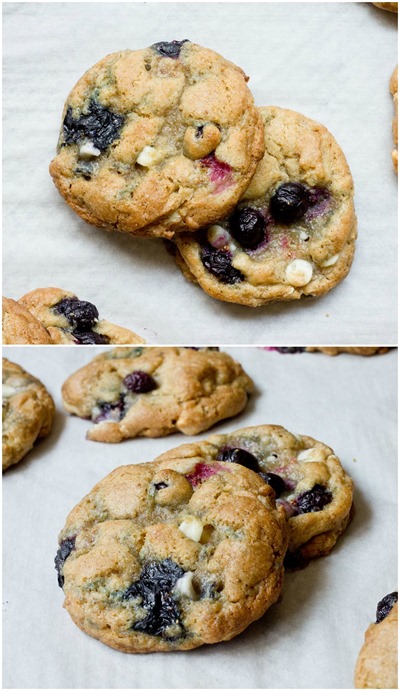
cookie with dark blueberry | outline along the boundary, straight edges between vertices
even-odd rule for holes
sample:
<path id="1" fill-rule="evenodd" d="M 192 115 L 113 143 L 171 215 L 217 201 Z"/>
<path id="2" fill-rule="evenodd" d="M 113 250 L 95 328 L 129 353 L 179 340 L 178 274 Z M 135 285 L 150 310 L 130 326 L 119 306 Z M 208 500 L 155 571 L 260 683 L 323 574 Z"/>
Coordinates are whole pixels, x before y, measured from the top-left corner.
<path id="1" fill-rule="evenodd" d="M 2 461 L 3 471 L 22 460 L 33 447 L 37 441 L 45 437 L 50 433 L 55 413 L 55 406 L 52 398 L 41 381 L 27 372 L 23 368 L 3 357 L 2 370 Z"/>
<path id="2" fill-rule="evenodd" d="M 339 459 L 328 446 L 310 437 L 290 433 L 282 427 L 273 425 L 263 425 L 241 429 L 225 435 L 215 435 L 200 443 L 184 445 L 171 450 L 155 460 L 200 457 L 204 463 L 213 463 L 217 460 L 241 465 L 258 474 L 274 491 L 277 504 L 284 508 L 289 524 L 289 565 L 328 554 L 349 522 L 353 493 L 352 481 L 343 468 Z"/>
<path id="3" fill-rule="evenodd" d="M 197 458 L 121 466 L 104 479 L 70 512 L 59 538 L 59 547 L 55 559 L 58 582 L 65 595 L 64 606 L 80 629 L 113 648 L 130 653 L 187 650 L 203 645 L 229 640 L 240 633 L 253 621 L 261 617 L 278 598 L 283 585 L 283 562 L 288 540 L 286 519 L 282 507 L 276 507 L 274 490 L 257 475 L 239 464 L 216 461 L 207 465 Z"/>
<path id="4" fill-rule="evenodd" d="M 29 312 L 46 330 L 50 335 L 51 343 L 58 344 L 92 345 L 99 344 L 119 344 L 144 343 L 143 339 L 128 329 L 114 325 L 104 319 L 100 319 L 97 307 L 91 302 L 79 300 L 73 293 L 56 288 L 45 288 L 34 290 L 20 298 L 18 304 Z"/>
<path id="5" fill-rule="evenodd" d="M 264 123 L 265 153 L 248 188 L 233 212 L 193 234 L 184 233 L 176 236 L 176 260 L 186 278 L 200 285 L 209 295 L 220 300 L 252 306 L 257 306 L 277 300 L 294 300 L 304 297 L 320 296 L 334 287 L 348 274 L 353 258 L 356 235 L 356 219 L 353 201 L 353 181 L 343 152 L 325 127 L 295 112 L 275 107 L 259 108 Z"/>
<path id="6" fill-rule="evenodd" d="M 231 211 L 246 188 L 263 153 L 263 127 L 261 118 L 246 83 L 248 79 L 241 69 L 218 54 L 184 39 L 158 42 L 143 50 L 125 50 L 107 56 L 87 71 L 72 90 L 66 101 L 56 156 L 49 168 L 58 190 L 73 210 L 85 220 L 97 226 L 143 236 L 171 238 L 175 232 L 192 231 Z"/>
<path id="7" fill-rule="evenodd" d="M 200 349 L 169 347 L 149 347 L 132 349 L 117 349 L 100 355 L 68 378 L 62 389 L 64 406 L 68 412 L 90 420 L 94 423 L 87 433 L 88 438 L 95 441 L 116 442 L 139 436 L 154 437 L 166 436 L 177 431 L 190 435 L 206 430 L 219 421 L 236 415 L 244 409 L 254 385 L 239 363 L 225 353 L 210 349 Z"/>
<path id="8" fill-rule="evenodd" d="M 364 643 L 360 651 L 355 670 L 355 688 L 384 689 L 398 689 L 398 594 L 396 590 L 386 596 L 377 604 L 376 621 L 369 626 L 365 634 Z"/>

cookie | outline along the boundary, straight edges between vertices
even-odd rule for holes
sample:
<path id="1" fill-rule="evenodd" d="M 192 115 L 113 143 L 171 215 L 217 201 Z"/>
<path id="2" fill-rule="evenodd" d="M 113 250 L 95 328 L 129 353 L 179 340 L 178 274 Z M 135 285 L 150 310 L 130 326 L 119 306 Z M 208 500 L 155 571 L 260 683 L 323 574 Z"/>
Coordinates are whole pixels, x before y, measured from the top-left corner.
<path id="1" fill-rule="evenodd" d="M 398 11 L 398 2 L 374 2 L 373 4 L 378 7 L 378 8 L 397 13 Z"/>
<path id="2" fill-rule="evenodd" d="M 376 622 L 370 625 L 365 634 L 365 640 L 358 658 L 355 674 L 355 688 L 392 689 L 398 689 L 398 592 L 393 592 L 382 599 L 378 604 L 376 618 Z"/>
<path id="3" fill-rule="evenodd" d="M 34 290 L 20 298 L 19 303 L 22 307 L 27 309 L 46 329 L 50 336 L 52 344 L 77 344 L 81 345 L 98 344 L 127 344 L 144 343 L 143 339 L 136 334 L 124 328 L 114 325 L 103 319 L 99 319 L 99 314 L 95 305 L 89 302 L 79 300 L 73 293 L 57 288 L 44 288 Z M 12 341 L 16 343 L 20 341 Z"/>
<path id="4" fill-rule="evenodd" d="M 184 650 L 233 638 L 259 617 L 278 599 L 283 584 L 283 560 L 287 544 L 286 523 L 283 510 L 275 506 L 274 493 L 257 475 L 240 466 L 217 462 L 206 466 L 190 459 L 122 466 L 103 479 L 71 512 L 59 537 L 59 549 L 55 560 L 59 582 L 65 593 L 64 606 L 79 628 L 113 648 L 130 653 Z"/>
<path id="5" fill-rule="evenodd" d="M 397 174 L 398 168 L 398 103 L 398 69 L 397 65 L 390 79 L 390 91 L 392 95 L 395 109 L 395 116 L 393 120 L 392 125 L 393 139 L 395 147 L 392 152 L 392 156 L 393 164 Z"/>
<path id="6" fill-rule="evenodd" d="M 57 155 L 50 165 L 50 172 L 58 190 L 73 210 L 90 223 L 111 230 L 115 229 L 136 235 L 172 237 L 176 231 L 196 229 L 230 211 L 246 188 L 263 153 L 262 123 L 242 70 L 213 51 L 185 40 L 157 43 L 143 50 L 124 50 L 107 56 L 86 72 L 73 89 L 65 105 Z"/>
<path id="7" fill-rule="evenodd" d="M 50 335 L 44 326 L 22 305 L 11 299 L 2 297 L 2 344 L 51 344 L 52 340 Z"/>
<path id="8" fill-rule="evenodd" d="M 10 466 L 19 462 L 33 447 L 36 441 L 48 435 L 51 429 L 55 412 L 54 402 L 47 390 L 39 380 L 28 373 L 18 365 L 8 360 L 3 358 L 2 386 L 3 425 L 2 448 L 2 459 L 3 472 Z"/>
<path id="9" fill-rule="evenodd" d="M 265 132 L 265 153 L 248 188 L 232 214 L 194 234 L 182 234 L 175 238 L 178 264 L 188 278 L 196 282 L 212 297 L 225 301 L 256 307 L 276 300 L 290 300 L 321 295 L 329 291 L 347 275 L 353 258 L 356 235 L 356 219 L 353 202 L 353 181 L 343 153 L 332 136 L 325 127 L 295 112 L 275 107 L 259 108 L 263 119 Z"/>
<path id="10" fill-rule="evenodd" d="M 335 356 L 341 353 L 346 353 L 355 355 L 370 356 L 379 354 L 383 354 L 389 351 L 390 347 L 321 347 L 313 347 L 309 346 L 307 347 L 265 347 L 265 350 L 272 351 L 276 351 L 283 354 L 289 354 L 307 352 L 321 352 L 330 356 Z"/>
<path id="11" fill-rule="evenodd" d="M 353 496 L 352 481 L 342 467 L 339 459 L 328 446 L 310 437 L 290 433 L 282 427 L 274 425 L 262 425 L 236 430 L 229 434 L 211 436 L 206 441 L 184 445 L 171 450 L 160 456 L 155 460 L 191 459 L 199 463 L 230 462 L 243 465 L 261 476 L 275 491 L 277 504 L 284 507 L 288 520 L 290 565 L 328 554 L 349 522 Z"/>
<path id="12" fill-rule="evenodd" d="M 87 438 L 95 441 L 116 442 L 139 436 L 154 437 L 166 436 L 178 431 L 188 435 L 193 435 L 205 430 L 221 420 L 236 415 L 244 409 L 254 385 L 240 365 L 225 353 L 207 349 L 201 350 L 173 347 L 153 348 L 116 349 L 100 355 L 68 378 L 62 388 L 63 404 L 68 412 L 90 420 L 95 424 L 87 432 Z"/>

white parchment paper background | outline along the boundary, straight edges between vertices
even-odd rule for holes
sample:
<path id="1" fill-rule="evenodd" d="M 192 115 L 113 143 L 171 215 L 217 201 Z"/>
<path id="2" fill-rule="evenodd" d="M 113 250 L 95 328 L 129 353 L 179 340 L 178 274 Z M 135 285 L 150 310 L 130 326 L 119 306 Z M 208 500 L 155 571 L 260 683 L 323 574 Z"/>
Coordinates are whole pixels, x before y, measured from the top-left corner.
<path id="1" fill-rule="evenodd" d="M 89 422 L 63 414 L 60 395 L 61 383 L 95 354 L 92 348 L 8 347 L 5 354 L 43 380 L 54 397 L 58 411 L 53 433 L 22 462 L 6 472 L 3 481 L 3 649 L 3 688 L 352 688 L 354 668 L 366 627 L 374 620 L 376 605 L 383 596 L 397 588 L 397 485 L 396 418 L 397 351 L 369 359 L 346 355 L 332 358 L 319 354 L 284 355 L 251 348 L 227 348 L 253 378 L 258 390 L 241 416 L 217 425 L 212 431 L 227 432 L 243 426 L 270 423 L 280 424 L 293 432 L 307 434 L 332 446 L 355 483 L 355 511 L 353 520 L 329 557 L 316 560 L 303 570 L 287 574 L 281 599 L 265 616 L 232 641 L 183 653 L 129 655 L 110 649 L 78 630 L 62 607 L 63 595 L 58 587 L 53 561 L 57 548 L 57 536 L 69 511 L 99 480 L 118 465 L 150 461 L 160 453 L 192 439 L 178 434 L 162 439 L 135 439 L 113 446 L 85 440 Z"/>
<path id="2" fill-rule="evenodd" d="M 397 61 L 396 15 L 375 8 L 371 3 L 63 3 L 3 3 L 4 25 L 4 282 L 3 293 L 15 299 L 37 287 L 56 286 L 76 292 L 80 298 L 95 302 L 104 318 L 138 332 L 150 343 L 259 343 L 268 342 L 281 343 L 396 343 L 396 287 L 397 227 L 396 181 L 391 162 L 393 105 L 387 84 Z M 255 309 L 216 301 L 185 280 L 160 241 L 136 239 L 117 233 L 109 234 L 81 221 L 58 195 L 48 173 L 48 164 L 54 155 L 63 105 L 70 90 L 84 72 L 107 53 L 126 48 L 134 49 L 172 38 L 187 38 L 216 50 L 246 70 L 257 105 L 276 105 L 294 109 L 326 125 L 343 148 L 354 176 L 360 236 L 350 277 L 324 298 L 297 303 L 277 304 Z"/>

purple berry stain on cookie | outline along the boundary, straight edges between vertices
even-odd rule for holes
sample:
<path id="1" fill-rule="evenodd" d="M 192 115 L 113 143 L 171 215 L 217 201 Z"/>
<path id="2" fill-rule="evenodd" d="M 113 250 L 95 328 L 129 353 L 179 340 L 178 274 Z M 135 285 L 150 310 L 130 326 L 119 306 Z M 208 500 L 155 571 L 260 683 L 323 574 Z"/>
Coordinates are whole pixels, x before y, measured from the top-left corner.
<path id="1" fill-rule="evenodd" d="M 292 182 L 280 184 L 274 193 L 270 201 L 270 212 L 275 221 L 287 225 L 299 220 L 303 217 L 309 206 L 310 201 L 309 188 L 300 183 Z"/>
<path id="2" fill-rule="evenodd" d="M 209 245 L 201 246 L 200 255 L 201 261 L 206 269 L 216 278 L 223 283 L 232 285 L 243 281 L 245 277 L 239 270 L 232 266 L 231 259 L 232 259 L 232 255 L 230 251 L 225 249 L 216 249 Z"/>
<path id="3" fill-rule="evenodd" d="M 243 449 L 239 448 L 231 448 L 226 446 L 226 447 L 221 448 L 217 456 L 217 460 L 227 462 L 231 462 L 236 463 L 249 469 L 259 474 L 260 470 L 258 459 L 254 455 Z"/>
<path id="4" fill-rule="evenodd" d="M 64 577 L 61 572 L 63 568 L 64 564 L 69 555 L 75 548 L 76 535 L 71 537 L 66 539 L 61 542 L 54 561 L 56 570 L 58 575 L 58 585 L 62 588 L 64 584 Z"/>
<path id="5" fill-rule="evenodd" d="M 214 152 L 212 152 L 202 159 L 200 161 L 201 164 L 209 169 L 210 173 L 210 179 L 214 184 L 214 193 L 219 193 L 223 191 L 233 184 L 232 173 L 232 169 L 230 165 L 217 159 Z"/>
<path id="6" fill-rule="evenodd" d="M 222 471 L 221 467 L 215 464 L 206 464 L 201 462 L 196 464 L 194 470 L 190 473 L 185 475 L 186 479 L 191 483 L 192 487 L 196 487 L 209 478 L 218 473 Z"/>
<path id="7" fill-rule="evenodd" d="M 139 579 L 130 585 L 122 594 L 123 600 L 140 599 L 140 607 L 144 608 L 147 612 L 146 616 L 133 624 L 132 629 L 146 634 L 163 637 L 168 640 L 172 640 L 182 637 L 183 629 L 180 619 L 180 614 L 177 603 L 173 597 L 172 592 L 177 582 L 185 573 L 181 567 L 169 558 L 162 561 L 149 561 L 143 568 Z"/>
<path id="8" fill-rule="evenodd" d="M 97 403 L 92 416 L 92 420 L 95 424 L 106 421 L 113 421 L 118 422 L 124 417 L 125 413 L 125 398 L 124 394 L 121 394 L 120 398 L 113 402 L 106 402 L 102 401 Z"/>
<path id="9" fill-rule="evenodd" d="M 270 472 L 259 472 L 259 474 L 266 483 L 271 486 L 274 491 L 277 499 L 287 490 L 286 483 L 282 477 L 274 473 Z"/>
<path id="10" fill-rule="evenodd" d="M 63 125 L 64 145 L 68 145 L 77 142 L 90 141 L 98 150 L 103 151 L 114 141 L 119 138 L 121 129 L 124 124 L 124 117 L 111 111 L 96 101 L 91 99 L 87 113 L 82 114 L 77 118 L 73 118 L 72 108 L 68 106 Z"/>
<path id="11" fill-rule="evenodd" d="M 155 381 L 152 376 L 145 372 L 140 370 L 138 370 L 129 374 L 124 378 L 123 383 L 126 388 L 130 391 L 134 393 L 146 393 L 151 391 L 158 387 Z"/>
<path id="12" fill-rule="evenodd" d="M 376 612 L 376 623 L 382 622 L 390 612 L 394 605 L 398 600 L 398 593 L 399 592 L 395 591 L 385 596 L 378 604 Z"/>
<path id="13" fill-rule="evenodd" d="M 258 210 L 251 207 L 245 207 L 235 210 L 229 219 L 229 229 L 231 234 L 244 248 L 251 249 L 255 249 L 266 240 L 266 222 L 262 213 Z"/>
<path id="14" fill-rule="evenodd" d="M 293 502 L 293 504 L 298 514 L 308 513 L 321 511 L 324 507 L 332 501 L 332 494 L 323 485 L 317 484 L 313 488 L 299 495 Z"/>
<path id="15" fill-rule="evenodd" d="M 309 207 L 304 216 L 304 220 L 308 222 L 330 211 L 332 204 L 332 199 L 329 191 L 325 188 L 317 187 L 309 188 Z"/>
<path id="16" fill-rule="evenodd" d="M 179 58 L 181 49 L 183 44 L 190 41 L 187 39 L 180 41 L 174 40 L 170 42 L 159 42 L 152 44 L 151 48 L 157 52 L 163 57 L 168 57 L 174 59 Z"/>

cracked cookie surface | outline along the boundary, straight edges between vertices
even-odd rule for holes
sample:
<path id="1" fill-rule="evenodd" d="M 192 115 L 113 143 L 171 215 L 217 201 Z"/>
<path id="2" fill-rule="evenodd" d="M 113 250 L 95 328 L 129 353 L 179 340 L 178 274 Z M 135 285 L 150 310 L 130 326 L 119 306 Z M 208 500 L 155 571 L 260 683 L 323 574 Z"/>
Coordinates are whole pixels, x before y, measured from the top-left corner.
<path id="1" fill-rule="evenodd" d="M 289 553 L 294 560 L 306 560 L 328 554 L 349 522 L 353 496 L 352 481 L 342 467 L 339 459 L 328 446 L 307 436 L 292 434 L 282 427 L 274 425 L 263 425 L 236 430 L 229 434 L 211 436 L 204 442 L 182 445 L 160 456 L 155 460 L 195 459 L 199 462 L 212 463 L 216 460 L 241 464 L 259 474 L 275 490 L 277 503 L 284 507 L 288 519 L 289 533 Z"/>
<path id="2" fill-rule="evenodd" d="M 127 344 L 144 343 L 143 339 L 129 330 L 112 324 L 104 319 L 100 319 L 98 311 L 95 305 L 89 302 L 79 300 L 75 294 L 58 288 L 48 288 L 34 290 L 20 298 L 18 304 L 29 312 L 46 330 L 50 337 L 50 342 L 54 344 L 76 344 L 80 345 L 101 344 Z M 15 339 L 12 343 L 20 343 L 21 341 Z"/>
<path id="3" fill-rule="evenodd" d="M 122 466 L 103 479 L 71 512 L 59 537 L 59 548 L 55 562 L 65 597 L 64 606 L 80 629 L 111 647 L 130 653 L 184 650 L 233 638 L 259 617 L 278 599 L 283 584 L 283 560 L 287 544 L 287 528 L 283 510 L 275 505 L 273 490 L 256 475 L 238 465 L 216 462 L 206 468 L 189 459 Z"/>
<path id="4" fill-rule="evenodd" d="M 144 50 L 125 50 L 107 56 L 86 72 L 69 95 L 65 105 L 57 155 L 50 165 L 50 172 L 59 191 L 73 210 L 85 220 L 98 226 L 124 231 L 135 235 L 172 237 L 176 231 L 193 230 L 230 211 L 246 188 L 263 153 L 263 127 L 242 70 L 213 51 L 187 41 L 155 44 Z"/>
<path id="5" fill-rule="evenodd" d="M 365 639 L 358 658 L 355 673 L 355 688 L 388 689 L 398 689 L 398 614 L 397 591 L 387 596 L 378 604 L 377 613 L 377 621 L 369 626 L 365 634 Z M 380 609 L 383 604 L 383 611 Z"/>
<path id="6" fill-rule="evenodd" d="M 62 389 L 64 407 L 69 412 L 92 421 L 94 425 L 88 430 L 87 437 L 93 441 L 117 442 L 138 436 L 156 437 L 168 435 L 178 431 L 191 435 L 204 431 L 220 420 L 236 415 L 245 407 L 250 393 L 253 389 L 253 383 L 238 363 L 225 353 L 207 349 L 201 350 L 172 347 L 147 347 L 149 348 L 116 349 L 100 355 L 68 378 Z"/>
<path id="7" fill-rule="evenodd" d="M 4 358 L 2 364 L 2 417 L 3 421 L 2 442 L 2 459 L 3 472 L 10 466 L 19 462 L 30 451 L 37 440 L 48 435 L 51 429 L 55 412 L 54 402 L 47 390 L 39 380 L 28 373 L 20 366 Z"/>
<path id="8" fill-rule="evenodd" d="M 225 301 L 252 306 L 258 306 L 276 300 L 294 300 L 303 297 L 319 296 L 329 291 L 347 275 L 353 259 L 356 235 L 356 219 L 353 201 L 353 181 L 344 155 L 333 137 L 324 126 L 295 112 L 275 107 L 264 107 L 259 109 L 263 119 L 265 134 L 265 153 L 248 188 L 232 214 L 194 234 L 182 234 L 173 239 L 177 248 L 176 259 L 186 278 L 198 283 L 212 297 Z"/>

